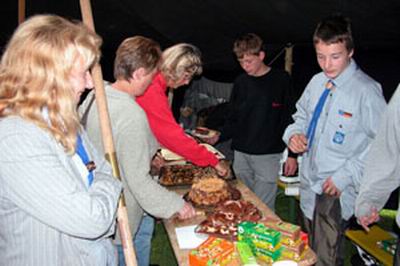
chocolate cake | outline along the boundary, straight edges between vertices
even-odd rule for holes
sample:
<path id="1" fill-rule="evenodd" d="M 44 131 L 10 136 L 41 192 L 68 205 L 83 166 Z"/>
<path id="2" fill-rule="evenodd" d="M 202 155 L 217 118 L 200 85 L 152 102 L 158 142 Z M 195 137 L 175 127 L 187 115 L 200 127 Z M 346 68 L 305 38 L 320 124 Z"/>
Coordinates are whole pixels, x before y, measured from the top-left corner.
<path id="1" fill-rule="evenodd" d="M 200 223 L 198 227 L 196 228 L 196 232 L 201 233 L 205 233 L 225 238 L 232 240 L 236 240 L 237 234 L 237 225 L 242 222 L 245 221 L 257 222 L 263 217 L 260 211 L 255 205 L 250 202 L 242 200 L 228 200 L 223 203 L 216 208 L 213 213 L 207 216 L 207 219 Z"/>

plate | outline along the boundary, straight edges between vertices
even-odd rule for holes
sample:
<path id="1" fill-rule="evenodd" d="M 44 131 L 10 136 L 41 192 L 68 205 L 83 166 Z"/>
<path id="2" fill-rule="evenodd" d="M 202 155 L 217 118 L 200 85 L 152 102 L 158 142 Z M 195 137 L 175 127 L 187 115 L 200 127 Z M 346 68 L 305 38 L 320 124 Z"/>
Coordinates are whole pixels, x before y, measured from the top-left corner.
<path id="1" fill-rule="evenodd" d="M 203 127 L 198 127 L 190 132 L 194 136 L 201 138 L 211 138 L 215 136 L 218 132 L 218 131 L 210 129 Z"/>
<path id="2" fill-rule="evenodd" d="M 241 200 L 228 200 L 216 207 L 212 213 L 207 214 L 207 218 L 200 223 L 195 229 L 196 233 L 208 234 L 214 236 L 223 238 L 228 239 L 233 241 L 237 240 L 237 225 L 244 221 L 248 221 L 257 222 L 262 219 L 262 214 L 260 210 L 252 203 L 247 201 Z"/>
<path id="3" fill-rule="evenodd" d="M 173 152 L 168 149 L 164 148 L 161 148 L 160 151 L 161 156 L 167 161 L 176 161 L 183 160 L 185 159 L 181 156 Z"/>
<path id="4" fill-rule="evenodd" d="M 206 143 L 202 143 L 199 145 L 203 146 L 209 151 L 215 155 L 219 159 L 225 159 L 224 153 L 223 155 L 221 152 L 211 145 Z"/>
<path id="5" fill-rule="evenodd" d="M 164 160 L 171 162 L 174 161 L 185 161 L 185 158 L 165 148 L 161 148 L 160 151 L 161 156 L 165 159 Z M 218 150 L 211 145 L 204 143 L 202 143 L 198 144 L 204 147 L 209 151 L 215 155 L 219 159 L 225 159 L 225 156 Z"/>

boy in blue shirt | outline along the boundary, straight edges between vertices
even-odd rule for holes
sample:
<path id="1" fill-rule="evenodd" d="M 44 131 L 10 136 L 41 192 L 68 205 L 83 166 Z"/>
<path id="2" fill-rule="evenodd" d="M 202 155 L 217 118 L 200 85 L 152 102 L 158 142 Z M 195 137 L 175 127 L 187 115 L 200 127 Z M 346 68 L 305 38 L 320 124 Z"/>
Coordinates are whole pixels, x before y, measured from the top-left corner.
<path id="1" fill-rule="evenodd" d="M 349 219 L 353 216 L 356 193 L 363 172 L 365 155 L 367 154 L 371 142 L 375 136 L 381 115 L 386 106 L 380 85 L 360 69 L 352 58 L 354 51 L 354 45 L 349 21 L 344 16 L 332 16 L 319 23 L 314 34 L 313 40 L 318 62 L 323 71 L 312 78 L 296 105 L 297 110 L 293 117 L 295 122 L 287 127 L 283 138 L 292 152 L 304 154 L 300 174 L 300 205 L 303 216 L 303 227 L 309 233 L 311 246 L 317 254 L 319 260 L 317 265 L 343 265 L 344 232 L 348 225 Z"/>

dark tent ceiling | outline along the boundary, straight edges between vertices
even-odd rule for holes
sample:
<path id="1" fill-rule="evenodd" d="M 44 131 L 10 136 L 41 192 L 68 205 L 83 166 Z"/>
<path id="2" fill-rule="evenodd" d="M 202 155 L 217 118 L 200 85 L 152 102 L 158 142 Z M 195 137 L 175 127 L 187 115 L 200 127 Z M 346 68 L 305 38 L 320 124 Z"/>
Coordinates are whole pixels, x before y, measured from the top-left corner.
<path id="1" fill-rule="evenodd" d="M 365 71 L 382 83 L 389 96 L 399 81 L 400 45 L 400 0 L 391 0 L 375 1 L 369 0 L 359 1 L 329 0 L 310 1 L 298 0 L 249 0 L 245 1 L 229 0 L 169 0 L 165 1 L 147 0 L 142 1 L 124 0 L 92 0 L 92 8 L 97 31 L 104 39 L 102 67 L 106 78 L 112 79 L 111 74 L 113 55 L 118 45 L 124 38 L 140 34 L 157 40 L 163 48 L 178 42 L 190 42 L 202 49 L 206 75 L 210 75 L 214 78 L 229 81 L 240 70 L 231 51 L 232 44 L 235 38 L 246 32 L 255 32 L 263 37 L 267 45 L 267 56 L 270 61 L 288 43 L 294 43 L 294 63 L 293 78 L 298 87 L 303 87 L 311 75 L 318 71 L 311 41 L 313 30 L 320 19 L 334 12 L 340 12 L 350 17 L 353 23 L 353 28 L 356 44 L 355 58 Z M 27 16 L 40 13 L 52 13 L 71 18 L 80 19 L 79 0 L 26 0 L 26 10 Z M 0 33 L 0 46 L 4 46 L 7 40 L 17 25 L 17 0 L 7 0 L 0 12 L 2 29 Z M 273 63 L 280 66 L 282 58 Z"/>

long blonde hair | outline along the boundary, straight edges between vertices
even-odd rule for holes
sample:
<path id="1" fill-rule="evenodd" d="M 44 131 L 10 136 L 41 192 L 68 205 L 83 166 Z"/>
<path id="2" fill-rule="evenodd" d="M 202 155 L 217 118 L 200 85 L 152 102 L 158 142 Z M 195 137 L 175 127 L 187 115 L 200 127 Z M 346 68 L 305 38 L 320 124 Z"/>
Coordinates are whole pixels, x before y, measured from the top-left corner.
<path id="1" fill-rule="evenodd" d="M 186 75 L 192 76 L 195 75 L 201 75 L 202 71 L 201 51 L 195 46 L 187 43 L 181 43 L 170 47 L 165 50 L 162 55 L 162 61 L 160 69 L 164 76 L 168 81 L 177 82 L 181 79 Z"/>
<path id="2" fill-rule="evenodd" d="M 50 132 L 57 141 L 63 145 L 67 153 L 71 154 L 75 152 L 76 136 L 79 129 L 79 121 L 76 109 L 76 101 L 73 88 L 70 81 L 70 74 L 77 61 L 81 58 L 88 69 L 99 60 L 100 52 L 101 38 L 87 28 L 81 23 L 70 22 L 63 18 L 53 15 L 37 15 L 29 19 L 19 26 L 8 43 L 0 63 L 0 117 L 15 115 L 19 116 L 34 123 L 38 126 Z M 43 117 L 43 109 L 47 109 L 49 121 Z"/>

